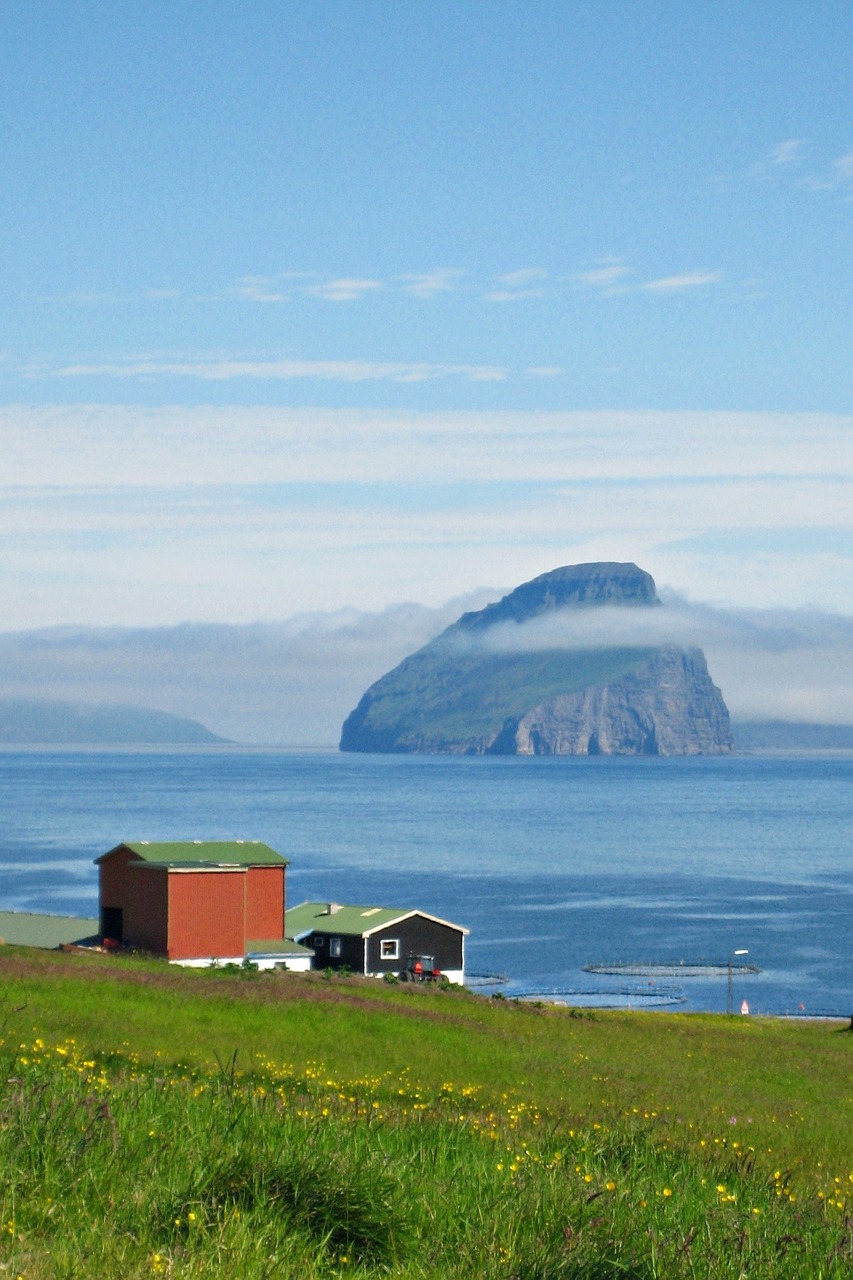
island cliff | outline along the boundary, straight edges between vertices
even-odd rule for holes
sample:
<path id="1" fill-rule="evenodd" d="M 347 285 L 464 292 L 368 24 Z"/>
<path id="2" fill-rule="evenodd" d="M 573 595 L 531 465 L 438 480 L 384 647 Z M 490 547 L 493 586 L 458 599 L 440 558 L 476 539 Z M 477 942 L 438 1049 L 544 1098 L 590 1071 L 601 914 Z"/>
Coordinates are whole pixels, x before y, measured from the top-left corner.
<path id="1" fill-rule="evenodd" d="M 629 610 L 661 607 L 652 577 L 633 564 L 596 563 L 559 568 L 525 583 L 494 604 L 461 619 L 370 687 L 343 725 L 340 747 L 344 751 L 451 753 L 457 754 L 660 755 L 720 754 L 733 750 L 728 711 L 720 692 L 712 682 L 701 649 L 629 644 L 600 647 L 561 647 L 540 630 L 534 638 L 526 624 L 550 624 L 569 614 L 604 607 Z"/>

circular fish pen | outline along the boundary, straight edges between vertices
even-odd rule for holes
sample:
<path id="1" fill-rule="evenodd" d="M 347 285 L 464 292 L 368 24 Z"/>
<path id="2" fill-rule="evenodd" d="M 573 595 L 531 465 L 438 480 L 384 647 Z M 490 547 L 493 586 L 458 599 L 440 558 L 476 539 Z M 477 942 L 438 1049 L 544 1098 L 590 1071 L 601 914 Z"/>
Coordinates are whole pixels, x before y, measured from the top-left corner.
<path id="1" fill-rule="evenodd" d="M 650 979 L 665 978 L 673 978 L 682 979 L 695 978 L 701 979 L 727 977 L 730 972 L 733 976 L 754 975 L 760 973 L 760 968 L 753 964 L 734 964 L 730 965 L 726 962 L 689 962 L 683 960 L 675 962 L 653 963 L 644 963 L 622 962 L 589 964 L 582 966 L 584 972 L 610 976 L 639 977 Z"/>
<path id="2" fill-rule="evenodd" d="M 657 984 L 650 987 L 623 986 L 579 989 L 566 987 L 540 988 L 512 993 L 512 998 L 524 1002 L 543 1002 L 601 1009 L 660 1008 L 684 1004 L 687 998 L 680 986 L 673 984 Z"/>
<path id="3" fill-rule="evenodd" d="M 508 984 L 509 980 L 508 975 L 504 974 L 485 972 L 468 972 L 465 977 L 465 986 L 473 990 L 501 986 Z"/>

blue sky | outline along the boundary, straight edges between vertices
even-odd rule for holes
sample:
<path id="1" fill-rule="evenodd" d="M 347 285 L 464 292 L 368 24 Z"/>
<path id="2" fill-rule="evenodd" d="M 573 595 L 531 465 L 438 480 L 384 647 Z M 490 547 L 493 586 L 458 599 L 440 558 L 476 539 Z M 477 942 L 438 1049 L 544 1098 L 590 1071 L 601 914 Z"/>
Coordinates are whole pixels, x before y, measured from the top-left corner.
<path id="1" fill-rule="evenodd" d="M 143 625 L 276 619 L 308 610 L 377 609 L 408 599 L 434 606 L 479 587 L 506 587 L 561 563 L 602 558 L 637 561 L 668 586 L 719 604 L 853 612 L 853 315 L 853 42 L 850 4 L 620 3 L 186 3 L 46 3 L 6 5 L 0 55 L 0 446 L 0 589 L 5 630 L 81 623 Z"/>

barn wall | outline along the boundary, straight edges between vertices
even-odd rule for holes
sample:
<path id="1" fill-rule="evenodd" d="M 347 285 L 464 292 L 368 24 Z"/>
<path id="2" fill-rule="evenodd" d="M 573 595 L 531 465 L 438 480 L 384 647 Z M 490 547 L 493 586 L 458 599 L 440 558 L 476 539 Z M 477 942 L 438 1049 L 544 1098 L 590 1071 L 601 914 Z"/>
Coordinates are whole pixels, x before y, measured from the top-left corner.
<path id="1" fill-rule="evenodd" d="M 167 899 L 165 870 L 146 872 L 139 867 L 136 855 L 129 849 L 120 847 L 99 865 L 99 896 L 101 932 L 131 946 L 165 954 L 167 931 Z M 115 925 L 117 917 L 121 920 L 120 928 Z"/>
<path id="2" fill-rule="evenodd" d="M 125 883 L 123 907 L 123 940 L 126 944 L 164 955 L 167 947 L 168 892 L 166 868 L 149 869 L 138 865 L 128 867 Z"/>
<path id="3" fill-rule="evenodd" d="M 245 936 L 250 939 L 278 939 L 284 937 L 285 881 L 285 868 L 281 866 L 260 866 L 249 868 L 246 874 L 246 901 Z"/>
<path id="4" fill-rule="evenodd" d="M 109 908 L 123 910 L 128 894 L 128 866 L 135 856 L 128 850 L 120 848 L 99 864 L 99 904 L 102 921 L 104 909 Z"/>
<path id="5" fill-rule="evenodd" d="M 232 958 L 244 956 L 245 936 L 244 930 L 246 873 L 242 871 L 189 871 L 169 873 L 169 922 L 168 955 L 169 960 L 213 957 Z"/>

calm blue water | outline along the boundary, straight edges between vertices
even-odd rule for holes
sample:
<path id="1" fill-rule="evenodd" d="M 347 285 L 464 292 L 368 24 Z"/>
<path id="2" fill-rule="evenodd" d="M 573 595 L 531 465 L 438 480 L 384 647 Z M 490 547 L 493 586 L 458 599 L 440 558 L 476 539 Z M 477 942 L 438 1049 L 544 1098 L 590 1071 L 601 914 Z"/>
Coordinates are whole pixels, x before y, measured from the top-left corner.
<path id="1" fill-rule="evenodd" d="M 498 759 L 374 756 L 205 749 L 162 753 L 0 752 L 0 908 L 91 915 L 98 913 L 95 857 L 123 839 L 262 839 L 290 858 L 288 901 L 310 898 L 418 907 L 471 928 L 467 949 L 469 971 L 507 975 L 506 992 L 595 991 L 600 1002 L 641 1006 L 673 983 L 588 975 L 581 966 L 597 962 L 725 961 L 735 948 L 746 948 L 762 973 L 734 979 L 736 1008 L 746 998 L 753 1012 L 852 1013 L 853 1002 L 853 756 L 692 759 Z M 719 1010 L 726 1005 L 726 979 L 678 982 L 679 1008 Z"/>

